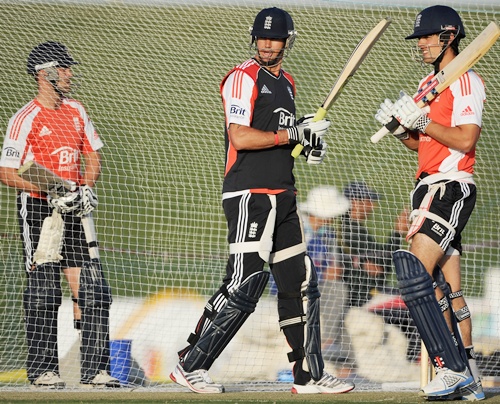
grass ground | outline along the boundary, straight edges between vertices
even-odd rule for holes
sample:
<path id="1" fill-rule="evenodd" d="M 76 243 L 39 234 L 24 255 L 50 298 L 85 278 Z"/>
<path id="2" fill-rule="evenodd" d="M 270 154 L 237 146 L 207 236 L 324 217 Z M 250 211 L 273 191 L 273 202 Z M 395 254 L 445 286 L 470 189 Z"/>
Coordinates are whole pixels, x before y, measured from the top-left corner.
<path id="1" fill-rule="evenodd" d="M 87 393 L 75 392 L 53 393 L 23 393 L 19 392 L 11 393 L 0 393 L 2 402 L 23 403 L 125 403 L 173 403 L 177 404 L 194 403 L 231 403 L 244 404 L 257 403 L 261 404 L 270 403 L 290 404 L 301 403 L 326 403 L 330 402 L 341 403 L 393 403 L 410 404 L 427 402 L 415 393 L 403 392 L 396 393 L 392 392 L 362 392 L 337 395 L 293 395 L 289 393 L 261 392 L 257 393 L 251 392 L 229 393 L 221 395 L 198 395 L 193 393 L 139 392 L 116 393 L 112 392 L 91 392 Z M 487 403 L 500 403 L 500 396 L 487 395 Z"/>

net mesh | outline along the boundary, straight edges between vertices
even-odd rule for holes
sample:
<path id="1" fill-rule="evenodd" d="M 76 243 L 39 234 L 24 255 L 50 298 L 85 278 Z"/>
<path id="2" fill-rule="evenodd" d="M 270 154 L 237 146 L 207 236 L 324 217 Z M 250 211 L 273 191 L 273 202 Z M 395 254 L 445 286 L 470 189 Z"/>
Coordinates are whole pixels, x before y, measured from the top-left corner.
<path id="1" fill-rule="evenodd" d="M 102 262 L 114 296 L 110 320 L 112 340 L 131 340 L 130 380 L 138 384 L 165 383 L 177 360 L 177 351 L 186 345 L 185 339 L 192 332 L 206 300 L 220 285 L 227 257 L 226 225 L 221 206 L 221 188 L 224 165 L 223 115 L 218 84 L 228 70 L 248 57 L 248 28 L 257 12 L 268 5 L 252 0 L 179 2 L 138 0 L 38 1 L 7 0 L 1 3 L 0 58 L 4 73 L 0 77 L 0 127 L 5 129 L 9 118 L 35 94 L 35 84 L 25 71 L 26 58 L 33 45 L 53 39 L 66 44 L 80 64 L 74 68 L 81 84 L 75 97 L 83 102 L 103 140 L 103 173 L 96 188 L 100 203 L 95 215 Z M 310 167 L 300 158 L 295 167 L 299 201 L 304 201 L 311 187 L 331 184 L 340 190 L 352 180 L 364 180 L 383 196 L 366 225 L 381 242 L 390 234 L 397 216 L 408 203 L 416 166 L 416 155 L 406 151 L 390 135 L 374 146 L 368 138 L 380 128 L 373 116 L 383 98 L 396 99 L 401 88 L 412 94 L 419 80 L 428 73 L 411 59 L 410 44 L 403 39 L 411 30 L 415 14 L 429 2 L 376 2 L 342 3 L 333 1 L 307 0 L 274 4 L 290 11 L 299 35 L 283 68 L 293 74 L 298 87 L 297 108 L 299 116 L 317 111 L 358 41 L 385 16 L 393 21 L 330 111 L 329 154 L 325 164 Z M 500 49 L 498 44 L 474 66 L 487 84 L 487 101 L 476 166 L 478 190 L 477 206 L 464 235 L 463 288 L 473 315 L 475 345 L 483 375 L 496 376 L 500 369 L 495 357 L 500 350 L 500 321 L 499 208 L 498 157 L 499 141 L 495 134 L 500 124 Z M 25 286 L 14 190 L 4 186 L 0 188 L 0 389 L 26 385 L 22 292 Z M 211 376 L 219 381 L 253 382 L 287 380 L 287 346 L 278 326 L 275 295 L 266 292 L 257 309 L 214 366 Z M 405 359 L 408 340 L 399 328 L 387 324 L 371 311 L 359 308 L 344 326 L 352 338 L 349 348 L 357 381 L 385 382 L 418 379 L 418 362 Z M 59 314 L 59 354 L 62 376 L 69 386 L 79 381 L 78 334 L 73 328 L 71 300 L 68 285 L 64 283 L 64 301 Z M 450 2 L 460 13 L 468 34 L 461 44 L 462 49 L 493 20 L 498 19 L 500 9 L 491 1 Z M 324 303 L 322 325 L 327 336 L 338 308 Z M 327 360 L 327 369 L 338 374 L 339 364 Z"/>

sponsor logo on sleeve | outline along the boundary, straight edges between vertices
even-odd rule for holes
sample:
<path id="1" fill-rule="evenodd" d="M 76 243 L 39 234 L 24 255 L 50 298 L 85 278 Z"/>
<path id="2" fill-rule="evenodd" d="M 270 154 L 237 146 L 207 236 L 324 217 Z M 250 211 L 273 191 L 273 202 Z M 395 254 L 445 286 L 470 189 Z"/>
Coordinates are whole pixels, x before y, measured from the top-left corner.
<path id="1" fill-rule="evenodd" d="M 7 158 L 19 158 L 20 156 L 20 152 L 16 149 L 12 147 L 8 147 L 4 149 L 4 156 Z"/>
<path id="2" fill-rule="evenodd" d="M 246 112 L 247 111 L 243 108 L 237 105 L 232 104 L 230 108 L 230 115 L 234 116 L 238 116 L 242 117 L 245 116 Z"/>

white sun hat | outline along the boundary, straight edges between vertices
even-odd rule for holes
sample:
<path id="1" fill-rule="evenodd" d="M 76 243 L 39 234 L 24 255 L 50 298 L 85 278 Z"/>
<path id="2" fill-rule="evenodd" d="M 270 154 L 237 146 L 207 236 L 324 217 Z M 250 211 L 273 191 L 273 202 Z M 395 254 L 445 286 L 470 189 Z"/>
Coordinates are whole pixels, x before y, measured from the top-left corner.
<path id="1" fill-rule="evenodd" d="M 324 219 L 337 217 L 347 212 L 350 206 L 350 201 L 333 186 L 320 186 L 310 190 L 307 199 L 304 203 L 299 204 L 299 209 L 303 212 Z"/>

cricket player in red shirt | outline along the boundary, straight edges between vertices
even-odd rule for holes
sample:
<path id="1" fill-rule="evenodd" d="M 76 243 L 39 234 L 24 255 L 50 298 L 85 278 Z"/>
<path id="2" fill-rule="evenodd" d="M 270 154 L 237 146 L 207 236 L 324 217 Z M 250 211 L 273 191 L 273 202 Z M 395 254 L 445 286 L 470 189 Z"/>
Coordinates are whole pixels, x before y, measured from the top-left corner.
<path id="1" fill-rule="evenodd" d="M 36 80 L 38 91 L 36 97 L 13 115 L 9 122 L 0 159 L 0 180 L 6 185 L 17 189 L 18 214 L 24 250 L 24 266 L 27 276 L 27 286 L 24 293 L 24 305 L 28 351 L 27 366 L 28 378 L 34 387 L 57 389 L 65 387 L 65 382 L 60 378 L 57 337 L 57 315 L 61 300 L 60 271 L 64 273 L 72 292 L 75 327 L 81 334 L 81 382 L 83 386 L 96 387 L 120 387 L 119 381 L 109 375 L 109 307 L 99 307 L 93 302 L 78 300 L 79 288 L 90 286 L 81 284 L 80 276 L 82 263 L 89 260 L 88 248 L 81 222 L 82 216 L 89 215 L 97 205 L 97 198 L 92 188 L 98 179 L 101 171 L 101 159 L 99 151 L 103 145 L 83 105 L 78 101 L 68 97 L 72 89 L 72 66 L 77 63 L 63 44 L 56 42 L 44 42 L 32 49 L 27 61 L 27 72 Z M 18 168 L 28 161 L 34 161 L 61 177 L 74 183 L 74 189 L 60 198 L 51 198 L 39 190 L 37 186 L 18 175 Z M 53 225 L 48 232 L 42 231 L 44 223 Z M 60 235 L 59 240 L 54 241 L 55 234 Z M 111 294 L 106 298 L 111 304 Z"/>
<path id="2" fill-rule="evenodd" d="M 388 123 L 394 115 L 400 124 L 392 133 L 409 149 L 418 152 L 418 169 L 416 175 L 416 185 L 411 195 L 412 209 L 412 223 L 407 236 L 410 246 L 409 251 L 398 250 L 393 257 L 402 295 L 428 351 L 437 376 L 421 390 L 420 395 L 430 399 L 451 399 L 475 401 L 485 399 L 474 355 L 470 313 L 461 289 L 460 257 L 462 253 L 461 235 L 474 208 L 476 200 L 476 186 L 473 178 L 476 148 L 481 132 L 483 107 L 485 100 L 485 88 L 482 79 L 470 69 L 421 110 L 411 97 L 403 92 L 394 104 L 388 99 L 382 103 L 375 117 L 382 124 Z M 420 82 L 419 89 L 458 55 L 460 39 L 466 36 L 460 16 L 452 7 L 438 5 L 426 8 L 416 16 L 413 33 L 405 39 L 417 39 L 417 50 L 423 64 L 434 66 L 433 72 Z"/>

